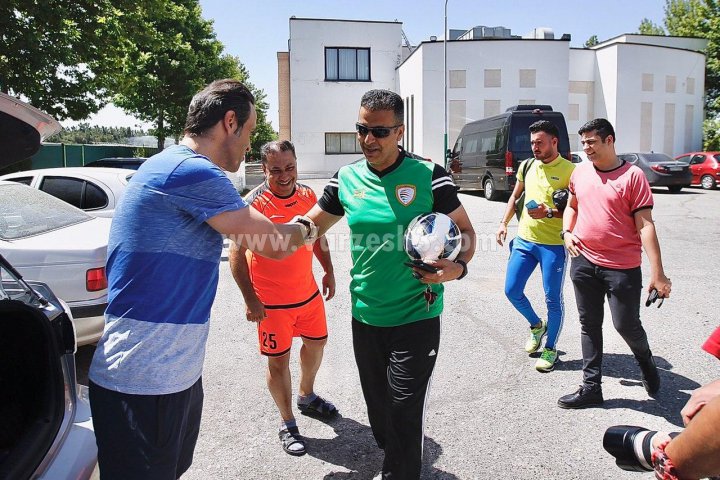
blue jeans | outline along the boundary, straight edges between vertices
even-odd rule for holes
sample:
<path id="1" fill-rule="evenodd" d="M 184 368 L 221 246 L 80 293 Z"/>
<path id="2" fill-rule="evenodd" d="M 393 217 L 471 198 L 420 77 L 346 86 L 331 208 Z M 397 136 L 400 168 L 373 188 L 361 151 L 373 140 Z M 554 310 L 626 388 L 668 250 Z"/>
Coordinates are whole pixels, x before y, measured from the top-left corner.
<path id="1" fill-rule="evenodd" d="M 524 316 L 531 326 L 538 324 L 541 320 L 534 310 L 529 300 L 524 293 L 525 286 L 530 276 L 538 264 L 540 264 L 548 314 L 548 333 L 545 347 L 555 349 L 564 319 L 564 304 L 562 292 L 566 263 L 566 252 L 563 245 L 548 245 L 535 243 L 516 237 L 510 243 L 511 252 L 506 275 L 505 288 L 506 296 L 519 313 Z"/>

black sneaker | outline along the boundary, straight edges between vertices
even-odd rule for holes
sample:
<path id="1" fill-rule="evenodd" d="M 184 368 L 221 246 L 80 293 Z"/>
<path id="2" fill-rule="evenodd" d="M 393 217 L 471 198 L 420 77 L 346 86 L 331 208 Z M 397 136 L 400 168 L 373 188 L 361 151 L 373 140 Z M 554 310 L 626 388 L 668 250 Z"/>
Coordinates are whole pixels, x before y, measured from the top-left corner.
<path id="1" fill-rule="evenodd" d="M 652 354 L 648 360 L 638 362 L 642 372 L 642 383 L 648 394 L 653 395 L 658 392 L 660 385 L 660 379 L 657 367 Z"/>
<path id="2" fill-rule="evenodd" d="M 558 404 L 561 408 L 572 409 L 577 409 L 592 406 L 601 405 L 604 401 L 600 387 L 583 386 L 579 387 L 575 393 L 569 394 L 562 397 L 558 400 Z"/>

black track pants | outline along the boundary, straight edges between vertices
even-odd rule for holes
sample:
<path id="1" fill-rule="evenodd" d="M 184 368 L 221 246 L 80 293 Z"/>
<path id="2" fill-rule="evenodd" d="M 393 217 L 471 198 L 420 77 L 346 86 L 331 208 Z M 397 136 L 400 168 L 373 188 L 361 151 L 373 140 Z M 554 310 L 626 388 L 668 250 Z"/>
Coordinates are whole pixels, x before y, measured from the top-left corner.
<path id="1" fill-rule="evenodd" d="M 440 333 L 440 317 L 428 319 L 396 327 L 375 327 L 353 320 L 352 324 L 354 352 L 359 372 L 361 385 L 367 406 L 369 419 L 373 434 L 380 448 L 384 449 L 383 480 L 414 480 L 419 478 L 421 473 L 425 407 L 429 391 L 429 386 L 438 352 Z"/>

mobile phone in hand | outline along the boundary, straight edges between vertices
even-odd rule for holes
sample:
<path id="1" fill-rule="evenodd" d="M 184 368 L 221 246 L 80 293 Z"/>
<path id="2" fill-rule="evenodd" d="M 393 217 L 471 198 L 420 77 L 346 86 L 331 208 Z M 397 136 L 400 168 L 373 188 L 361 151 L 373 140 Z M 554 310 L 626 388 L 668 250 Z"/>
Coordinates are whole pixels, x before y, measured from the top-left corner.
<path id="1" fill-rule="evenodd" d="M 528 210 L 537 208 L 539 205 L 535 200 L 531 200 L 525 204 Z"/>

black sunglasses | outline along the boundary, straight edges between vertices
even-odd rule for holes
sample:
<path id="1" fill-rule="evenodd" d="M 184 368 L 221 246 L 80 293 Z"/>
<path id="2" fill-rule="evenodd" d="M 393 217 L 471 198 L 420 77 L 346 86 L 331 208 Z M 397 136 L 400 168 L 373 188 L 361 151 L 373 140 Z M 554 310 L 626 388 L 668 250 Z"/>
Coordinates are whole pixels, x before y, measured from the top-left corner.
<path id="1" fill-rule="evenodd" d="M 360 136 L 367 136 L 370 132 L 376 138 L 385 138 L 389 136 L 391 132 L 401 126 L 402 124 L 390 127 L 370 127 L 363 125 L 359 123 L 356 123 L 356 130 Z"/>

